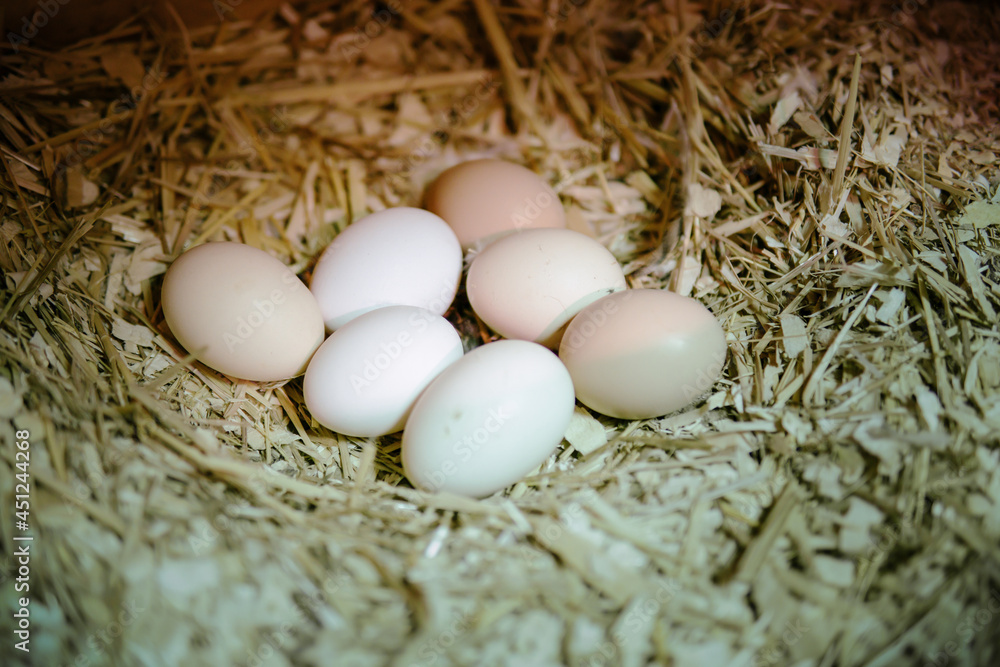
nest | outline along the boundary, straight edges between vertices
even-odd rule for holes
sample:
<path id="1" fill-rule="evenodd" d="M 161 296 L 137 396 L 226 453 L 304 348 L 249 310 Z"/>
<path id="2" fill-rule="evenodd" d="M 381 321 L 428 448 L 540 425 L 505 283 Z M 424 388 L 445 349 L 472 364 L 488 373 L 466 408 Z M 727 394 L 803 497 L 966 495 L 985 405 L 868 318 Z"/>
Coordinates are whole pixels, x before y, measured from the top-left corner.
<path id="1" fill-rule="evenodd" d="M 998 11 L 992 3 L 736 2 L 413 2 L 287 5 L 254 21 L 238 19 L 218 2 L 219 20 L 199 28 L 135 18 L 59 51 L 6 43 L 1 88 L 0 372 L 3 604 L 6 628 L 22 595 L 30 596 L 31 654 L 17 650 L 8 631 L 0 648 L 3 664 L 202 665 L 812 665 L 997 665 L 1000 618 L 1000 253 Z M 163 271 L 183 249 L 208 240 L 236 240 L 265 249 L 303 275 L 338 230 L 372 210 L 418 203 L 428 182 L 450 164 L 486 155 L 523 163 L 554 184 L 573 226 L 603 241 L 624 264 L 631 287 L 669 288 L 702 299 L 725 325 L 730 352 L 723 376 L 709 394 L 679 414 L 630 424 L 579 409 L 559 451 L 527 479 L 484 501 L 417 492 L 402 476 L 398 435 L 372 440 L 341 437 L 310 420 L 298 379 L 273 385 L 234 381 L 190 360 L 165 327 L 157 296 Z M 18 462 L 14 433 L 27 431 L 30 443 L 30 528 L 11 527 Z M 489 337 L 461 298 L 451 312 L 470 348 Z M 30 592 L 16 592 L 18 536 L 31 535 Z"/>

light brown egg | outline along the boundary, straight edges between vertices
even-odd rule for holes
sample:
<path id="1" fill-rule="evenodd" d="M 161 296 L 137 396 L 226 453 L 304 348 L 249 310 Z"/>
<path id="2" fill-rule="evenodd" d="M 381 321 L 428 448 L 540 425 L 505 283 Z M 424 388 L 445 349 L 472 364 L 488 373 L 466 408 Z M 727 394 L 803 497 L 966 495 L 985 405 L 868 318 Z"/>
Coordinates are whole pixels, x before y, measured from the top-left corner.
<path id="1" fill-rule="evenodd" d="M 532 229 L 497 240 L 476 256 L 469 269 L 467 280 L 467 292 L 470 303 L 477 314 L 489 327 L 504 337 L 534 341 L 553 349 L 558 348 L 565 326 L 575 315 L 592 302 L 611 292 L 626 289 L 627 285 L 622 269 L 614 255 L 597 241 L 586 235 L 567 229 Z"/>
<path id="2" fill-rule="evenodd" d="M 452 227 L 464 249 L 483 246 L 504 235 L 526 229 L 554 227 L 566 228 L 565 213 L 558 196 L 544 180 L 526 167 L 510 162 L 494 159 L 482 159 L 462 163 L 447 169 L 429 186 L 424 199 L 424 208 L 440 216 Z"/>
<path id="3" fill-rule="evenodd" d="M 241 243 L 219 242 L 196 246 L 179 256 L 166 272 L 161 291 L 162 309 L 167 323 L 177 340 L 201 362 L 231 377 L 259 381 L 284 380 L 303 373 L 309 360 L 324 339 L 325 329 L 319 306 L 310 291 L 287 266 L 262 250 Z"/>
<path id="4" fill-rule="evenodd" d="M 616 292 L 592 303 L 577 314 L 566 329 L 559 350 L 560 357 L 570 372 L 578 400 L 591 409 L 612 417 L 631 419 L 646 419 L 662 416 L 683 408 L 709 390 L 720 376 L 726 357 L 727 346 L 723 329 L 713 314 L 697 300 L 664 290 L 636 289 Z"/>

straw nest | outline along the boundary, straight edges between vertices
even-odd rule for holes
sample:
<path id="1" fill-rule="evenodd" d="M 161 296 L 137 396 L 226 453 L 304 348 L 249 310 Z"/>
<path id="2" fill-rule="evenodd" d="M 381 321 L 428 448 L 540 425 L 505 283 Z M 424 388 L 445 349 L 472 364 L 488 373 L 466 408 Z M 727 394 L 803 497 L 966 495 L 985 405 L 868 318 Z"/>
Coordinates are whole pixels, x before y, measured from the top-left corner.
<path id="1" fill-rule="evenodd" d="M 224 1 L 212 26 L 186 30 L 136 18 L 58 52 L 6 47 L 0 106 L 2 321 L 0 336 L 3 628 L 17 606 L 15 536 L 29 534 L 32 665 L 806 665 L 997 665 L 1000 616 L 1000 197 L 998 189 L 998 12 L 991 3 L 707 2 L 404 2 L 288 7 L 255 22 L 233 20 Z M 162 272 L 179 251 L 207 240 L 235 239 L 265 249 L 303 274 L 338 230 L 372 210 L 419 203 L 424 186 L 446 166 L 481 155 L 523 162 L 555 185 L 573 226 L 603 240 L 623 263 L 632 287 L 667 287 L 702 299 L 725 324 L 731 354 L 712 393 L 680 414 L 633 424 L 579 411 L 560 450 L 529 479 L 482 501 L 415 492 L 401 474 L 398 435 L 371 441 L 341 437 L 313 423 L 303 405 L 300 380 L 268 385 L 233 381 L 187 359 L 163 322 L 157 297 Z M 16 428 L 30 432 L 30 531 L 13 529 Z M 487 336 L 461 299 L 451 314 L 471 347 Z M 5 629 L 0 654 L 4 665 L 28 661 Z"/>

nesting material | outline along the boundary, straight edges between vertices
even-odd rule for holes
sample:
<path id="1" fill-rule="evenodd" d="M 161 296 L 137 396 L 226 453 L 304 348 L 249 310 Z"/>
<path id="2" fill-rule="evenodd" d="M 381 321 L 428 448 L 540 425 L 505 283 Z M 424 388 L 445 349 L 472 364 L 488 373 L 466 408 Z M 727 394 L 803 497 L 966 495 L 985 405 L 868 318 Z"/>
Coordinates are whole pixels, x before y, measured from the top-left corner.
<path id="1" fill-rule="evenodd" d="M 4 53 L 0 93 L 0 312 L 0 486 L 9 512 L 16 470 L 11 441 L 16 428 L 31 432 L 31 664 L 248 665 L 809 665 L 996 665 L 1000 598 L 1000 179 L 999 14 L 991 3 L 857 2 L 426 2 L 288 7 L 251 24 L 224 12 L 208 27 L 164 30 L 135 19 L 52 54 L 25 44 Z M 729 349 L 722 379 L 694 404 L 661 419 L 631 423 L 577 410 L 566 442 L 527 479 L 484 501 L 415 491 L 402 474 L 399 435 L 372 439 L 339 436 L 316 423 L 304 408 L 301 379 L 267 384 L 233 380 L 191 360 L 165 326 L 158 293 L 165 268 L 184 248 L 210 240 L 240 241 L 267 251 L 307 278 L 320 251 L 353 220 L 388 207 L 418 205 L 426 185 L 448 166 L 485 156 L 523 163 L 550 183 L 567 209 L 567 225 L 601 240 L 623 264 L 631 288 L 668 288 L 703 301 L 724 324 Z M 2 613 L 15 609 L 12 517 L 0 522 Z M 460 294 L 450 314 L 469 348 L 491 337 Z M 0 647 L 2 664 L 27 663 L 7 632 Z"/>

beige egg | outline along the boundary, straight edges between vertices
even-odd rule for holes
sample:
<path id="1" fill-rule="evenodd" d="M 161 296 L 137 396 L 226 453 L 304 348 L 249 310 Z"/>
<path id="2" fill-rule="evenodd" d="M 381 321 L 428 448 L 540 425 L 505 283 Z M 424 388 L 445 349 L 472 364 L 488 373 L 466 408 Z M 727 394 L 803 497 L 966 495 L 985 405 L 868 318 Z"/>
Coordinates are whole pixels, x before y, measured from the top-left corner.
<path id="1" fill-rule="evenodd" d="M 497 240 L 479 253 L 471 264 L 467 279 L 467 292 L 470 303 L 477 314 L 489 327 L 504 337 L 533 341 L 554 349 L 558 347 L 565 327 L 575 314 L 594 301 L 614 291 L 626 289 L 627 284 L 621 267 L 610 251 L 589 236 L 567 229 L 532 229 Z"/>
<path id="2" fill-rule="evenodd" d="M 647 419 L 665 415 L 685 407 L 710 389 L 720 376 L 725 362 L 727 346 L 723 329 L 713 314 L 697 300 L 664 290 L 637 289 L 617 292 L 592 303 L 577 314 L 566 329 L 559 350 L 559 355 L 571 375 L 578 400 L 591 409 L 612 417 L 632 419 Z"/>
<path id="3" fill-rule="evenodd" d="M 287 266 L 262 250 L 240 243 L 220 242 L 196 246 L 179 256 L 166 271 L 161 291 L 162 307 L 167 324 L 178 341 L 201 362 L 231 377 L 259 381 L 285 380 L 303 373 L 312 355 L 324 340 L 325 328 L 318 304 L 309 290 Z"/>
<path id="4" fill-rule="evenodd" d="M 544 180 L 532 171 L 515 163 L 494 159 L 482 159 L 461 163 L 446 170 L 431 184 L 425 194 L 424 207 L 444 219 L 454 230 L 463 248 L 482 247 L 501 236 L 520 230 L 539 228 L 566 228 L 565 213 L 558 196 Z"/>

